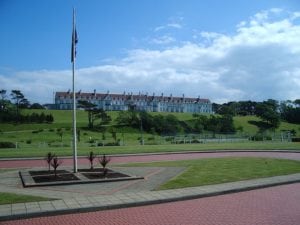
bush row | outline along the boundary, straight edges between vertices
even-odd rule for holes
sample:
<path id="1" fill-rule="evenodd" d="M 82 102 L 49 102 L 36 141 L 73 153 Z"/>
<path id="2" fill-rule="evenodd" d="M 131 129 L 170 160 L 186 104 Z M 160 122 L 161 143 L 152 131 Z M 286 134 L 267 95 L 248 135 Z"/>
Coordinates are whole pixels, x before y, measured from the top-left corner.
<path id="1" fill-rule="evenodd" d="M 0 148 L 16 148 L 16 147 L 15 143 L 9 142 L 0 142 Z"/>

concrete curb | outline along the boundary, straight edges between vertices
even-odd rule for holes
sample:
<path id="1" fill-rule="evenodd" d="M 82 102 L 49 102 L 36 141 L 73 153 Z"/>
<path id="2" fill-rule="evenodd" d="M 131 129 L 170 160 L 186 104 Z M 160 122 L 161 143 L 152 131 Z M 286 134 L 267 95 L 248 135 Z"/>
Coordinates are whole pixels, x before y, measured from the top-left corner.
<path id="1" fill-rule="evenodd" d="M 246 191 L 276 186 L 296 183 L 300 182 L 300 173 L 296 174 L 251 180 L 227 183 L 216 185 L 212 185 L 189 188 L 171 190 L 157 191 L 152 191 L 130 194 L 123 194 L 100 197 L 99 202 L 95 196 L 95 202 L 88 202 L 93 205 L 85 206 L 81 206 L 76 199 L 64 199 L 65 202 L 69 201 L 66 207 L 62 207 L 59 209 L 37 210 L 26 210 L 26 212 L 13 212 L 13 208 L 15 204 L 11 205 L 11 213 L 2 213 L 0 216 L 0 221 L 14 220 L 45 216 L 52 216 L 65 214 L 89 212 L 104 210 L 125 208 L 129 207 L 133 207 L 172 202 L 202 198 Z M 52 204 L 50 200 L 46 203 Z M 64 200 L 56 200 L 60 202 Z M 74 204 L 73 207 L 70 202 Z M 79 205 L 79 207 L 75 205 Z"/>

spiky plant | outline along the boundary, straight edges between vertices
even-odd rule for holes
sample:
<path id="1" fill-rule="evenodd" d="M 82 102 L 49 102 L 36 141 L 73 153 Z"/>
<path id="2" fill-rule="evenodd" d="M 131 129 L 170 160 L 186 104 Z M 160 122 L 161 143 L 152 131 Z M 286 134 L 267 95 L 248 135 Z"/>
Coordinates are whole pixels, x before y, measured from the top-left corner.
<path id="1" fill-rule="evenodd" d="M 93 170 L 94 168 L 93 166 L 94 162 L 93 164 L 95 157 L 96 159 L 96 156 L 93 151 L 90 151 L 89 155 L 87 157 L 88 161 L 89 159 L 90 165 L 90 169 Z"/>
<path id="2" fill-rule="evenodd" d="M 107 172 L 107 167 L 106 169 L 107 164 L 111 161 L 111 157 L 109 157 L 104 154 L 103 155 L 99 157 L 99 162 L 101 165 L 103 169 L 103 175 L 106 176 Z"/>
<path id="3" fill-rule="evenodd" d="M 57 177 L 57 168 L 62 164 L 62 160 L 59 160 L 57 156 L 55 155 L 54 155 L 52 160 L 51 163 L 52 168 L 53 166 L 54 172 L 55 177 Z"/>
<path id="4" fill-rule="evenodd" d="M 55 155 L 50 152 L 48 152 L 44 159 L 45 159 L 46 163 L 47 161 L 48 166 L 48 170 L 50 173 L 50 170 L 51 162 L 54 156 Z"/>

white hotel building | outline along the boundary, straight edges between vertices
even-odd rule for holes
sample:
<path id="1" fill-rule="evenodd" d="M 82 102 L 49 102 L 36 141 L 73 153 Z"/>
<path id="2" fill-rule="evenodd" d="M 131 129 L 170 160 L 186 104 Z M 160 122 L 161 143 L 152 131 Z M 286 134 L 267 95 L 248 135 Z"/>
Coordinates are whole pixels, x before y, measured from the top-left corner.
<path id="1" fill-rule="evenodd" d="M 97 108 L 102 109 L 108 111 L 125 111 L 131 109 L 139 111 L 156 112 L 177 112 L 200 113 L 212 113 L 212 105 L 209 99 L 195 98 L 190 98 L 183 96 L 181 97 L 165 96 L 162 94 L 159 96 L 144 94 L 138 93 L 140 94 L 134 95 L 131 93 L 116 94 L 106 93 L 96 93 L 95 89 L 93 93 L 84 93 L 80 92 L 76 93 L 76 101 L 83 100 L 87 101 L 96 105 Z M 72 109 L 72 100 L 73 96 L 72 92 L 68 91 L 69 92 L 56 92 L 55 97 L 55 108 L 63 110 L 64 109 Z"/>

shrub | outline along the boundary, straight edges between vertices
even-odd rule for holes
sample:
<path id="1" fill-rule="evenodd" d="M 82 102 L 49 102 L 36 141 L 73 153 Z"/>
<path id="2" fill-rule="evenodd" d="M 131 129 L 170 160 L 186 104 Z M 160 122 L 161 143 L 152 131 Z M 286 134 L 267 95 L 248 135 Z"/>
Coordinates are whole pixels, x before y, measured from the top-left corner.
<path id="1" fill-rule="evenodd" d="M 264 135 L 260 133 L 259 133 L 255 135 L 250 137 L 250 140 L 255 141 L 261 141 L 268 140 L 272 140 L 272 137 L 268 135 Z"/>
<path id="2" fill-rule="evenodd" d="M 195 139 L 190 142 L 192 143 L 203 143 L 203 142 L 197 139 Z"/>
<path id="3" fill-rule="evenodd" d="M 27 141 L 26 139 L 26 144 L 31 144 L 32 142 L 31 138 L 30 140 L 29 138 Z"/>
<path id="4" fill-rule="evenodd" d="M 174 141 L 174 137 L 168 137 L 165 139 L 168 143 L 170 141 Z"/>
<path id="5" fill-rule="evenodd" d="M 294 137 L 293 139 L 292 137 L 292 142 L 300 142 L 300 137 Z"/>
<path id="6" fill-rule="evenodd" d="M 51 163 L 52 168 L 53 166 L 55 177 L 57 177 L 57 168 L 62 164 L 62 160 L 59 160 L 57 156 L 55 155 L 53 155 L 53 157 L 50 163 Z"/>
<path id="7" fill-rule="evenodd" d="M 87 157 L 88 161 L 89 159 L 90 165 L 90 169 L 93 170 L 94 169 L 93 166 L 94 158 L 95 160 L 96 156 L 93 151 L 90 151 L 89 155 Z"/>
<path id="8" fill-rule="evenodd" d="M 50 152 L 48 152 L 44 159 L 45 159 L 46 163 L 47 161 L 48 166 L 48 170 L 50 173 L 50 168 L 51 162 L 53 158 L 55 155 Z"/>
<path id="9" fill-rule="evenodd" d="M 16 148 L 16 147 L 15 143 L 9 142 L 0 142 L 0 148 Z"/>
<path id="10" fill-rule="evenodd" d="M 99 162 L 103 168 L 103 175 L 106 176 L 107 172 L 106 165 L 107 167 L 107 165 L 111 160 L 111 158 L 106 156 L 104 153 L 103 155 L 99 157 Z"/>
<path id="11" fill-rule="evenodd" d="M 155 140 L 155 137 L 153 135 L 152 137 L 148 137 L 148 139 L 149 141 L 154 140 Z"/>
<path id="12" fill-rule="evenodd" d="M 101 142 L 100 142 L 97 144 L 99 147 L 104 146 L 120 146 L 120 143 L 116 142 L 118 143 L 113 142 L 105 143 L 104 144 Z"/>

